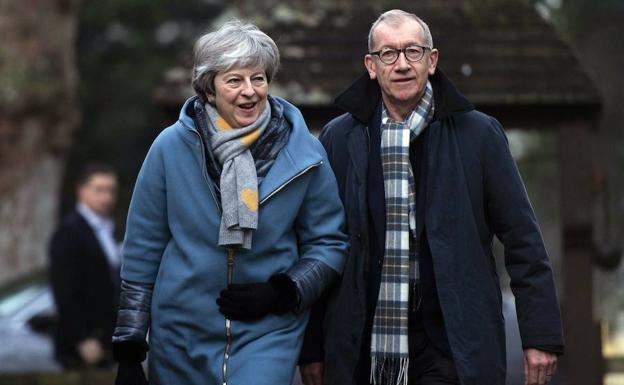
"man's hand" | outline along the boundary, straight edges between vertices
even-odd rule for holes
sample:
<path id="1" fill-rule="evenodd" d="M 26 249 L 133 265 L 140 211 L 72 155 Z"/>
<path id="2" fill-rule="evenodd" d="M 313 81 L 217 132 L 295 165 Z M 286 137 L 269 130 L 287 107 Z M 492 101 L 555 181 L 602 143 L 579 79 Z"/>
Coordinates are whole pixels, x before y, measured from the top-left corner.
<path id="1" fill-rule="evenodd" d="M 78 344 L 77 349 L 80 356 L 83 362 L 89 365 L 93 365 L 101 361 L 104 356 L 104 352 L 102 347 L 100 343 L 97 339 L 93 338 L 88 338 Z"/>
<path id="2" fill-rule="evenodd" d="M 314 362 L 304 365 L 300 365 L 300 372 L 302 380 L 305 385 L 323 385 L 323 371 L 324 371 L 322 362 Z"/>
<path id="3" fill-rule="evenodd" d="M 524 349 L 524 367 L 525 385 L 543 385 L 550 381 L 551 377 L 555 373 L 557 366 L 557 356 L 553 353 L 547 352 L 532 348 Z"/>

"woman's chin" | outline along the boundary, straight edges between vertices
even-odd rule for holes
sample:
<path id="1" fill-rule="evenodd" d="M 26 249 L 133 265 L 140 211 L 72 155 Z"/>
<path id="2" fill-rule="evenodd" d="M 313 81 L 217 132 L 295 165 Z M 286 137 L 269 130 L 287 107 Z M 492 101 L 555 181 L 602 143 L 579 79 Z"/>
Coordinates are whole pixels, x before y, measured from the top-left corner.
<path id="1" fill-rule="evenodd" d="M 237 127 L 244 127 L 248 126 L 252 124 L 257 120 L 258 116 L 240 116 L 242 117 L 238 117 L 235 119 Z"/>

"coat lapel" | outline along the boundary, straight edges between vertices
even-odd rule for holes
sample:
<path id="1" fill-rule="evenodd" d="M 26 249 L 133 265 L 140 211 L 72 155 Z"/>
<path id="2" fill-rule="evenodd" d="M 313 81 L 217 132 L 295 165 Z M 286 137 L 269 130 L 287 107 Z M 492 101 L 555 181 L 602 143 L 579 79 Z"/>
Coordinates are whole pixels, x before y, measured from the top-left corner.
<path id="1" fill-rule="evenodd" d="M 370 137 L 371 145 L 368 158 L 369 159 L 368 180 L 368 204 L 375 233 L 377 237 L 379 247 L 385 248 L 386 218 L 386 213 L 385 192 L 383 172 L 381 158 L 381 135 L 380 131 L 381 121 L 381 104 L 379 104 L 375 114 L 373 116 L 370 127 Z M 381 250 L 382 255 L 384 250 Z"/>
<path id="2" fill-rule="evenodd" d="M 365 183 L 366 179 L 366 171 L 368 167 L 368 162 L 365 149 L 369 148 L 368 147 L 367 139 L 365 133 L 366 128 L 361 125 L 358 125 L 348 133 L 347 140 L 347 147 L 354 169 L 357 179 L 360 184 Z"/>
<path id="3" fill-rule="evenodd" d="M 269 171 L 259 187 L 259 202 L 261 203 L 268 197 L 295 179 L 300 175 L 321 164 L 323 160 L 323 156 L 319 149 L 320 145 L 313 143 L 315 139 L 311 135 L 300 112 L 293 106 L 281 98 L 275 97 L 274 99 L 284 107 L 284 114 L 287 121 L 292 127 L 289 140 L 279 153 Z"/>

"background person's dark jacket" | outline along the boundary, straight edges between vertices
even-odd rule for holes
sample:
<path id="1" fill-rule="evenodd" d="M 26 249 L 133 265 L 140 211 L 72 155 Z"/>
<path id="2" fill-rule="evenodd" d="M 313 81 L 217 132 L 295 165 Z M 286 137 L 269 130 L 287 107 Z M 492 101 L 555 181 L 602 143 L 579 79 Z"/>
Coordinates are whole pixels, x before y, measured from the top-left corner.
<path id="1" fill-rule="evenodd" d="M 52 237 L 49 248 L 49 264 L 50 280 L 58 312 L 58 321 L 55 332 L 55 353 L 57 360 L 67 367 L 79 366 L 81 361 L 76 350 L 76 344 L 90 337 L 98 338 L 106 352 L 110 350 L 112 334 L 115 322 L 116 306 L 118 292 L 112 276 L 118 272 L 111 272 L 111 268 L 104 252 L 94 233 L 84 218 L 74 210 L 64 218 Z"/>
<path id="2" fill-rule="evenodd" d="M 494 234 L 505 244 L 505 260 L 516 302 L 523 346 L 563 349 L 561 325 L 551 268 L 535 217 L 500 124 L 491 117 L 476 111 L 438 69 L 430 79 L 434 89 L 435 111 L 434 120 L 411 149 L 411 160 L 418 178 L 417 226 L 419 233 L 423 303 L 421 308 L 426 332 L 438 349 L 452 354 L 462 385 L 503 385 L 505 380 L 505 341 L 500 289 L 491 247 Z M 345 206 L 351 248 L 342 279 L 329 294 L 324 323 L 325 385 L 350 385 L 363 368 L 358 362 L 370 343 L 367 329 L 372 320 L 370 305 L 374 300 L 379 278 L 373 262 L 379 259 L 385 235 L 385 206 L 382 187 L 374 179 L 380 176 L 369 163 L 372 154 L 368 144 L 376 142 L 371 127 L 378 125 L 381 96 L 379 85 L 365 74 L 335 102 L 349 112 L 331 121 L 320 135 L 338 182 L 342 200 Z M 314 361 L 320 350 L 308 337 L 302 353 L 302 362 Z"/>

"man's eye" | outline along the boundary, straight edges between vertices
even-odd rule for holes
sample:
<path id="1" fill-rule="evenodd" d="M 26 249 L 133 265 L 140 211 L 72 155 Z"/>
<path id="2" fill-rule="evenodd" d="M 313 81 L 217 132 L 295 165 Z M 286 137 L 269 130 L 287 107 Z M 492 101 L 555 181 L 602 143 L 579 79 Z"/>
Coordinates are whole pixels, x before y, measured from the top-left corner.
<path id="1" fill-rule="evenodd" d="M 384 58 L 393 58 L 396 54 L 396 50 L 390 49 L 386 50 L 384 50 L 380 52 L 380 56 Z"/>
<path id="2" fill-rule="evenodd" d="M 406 49 L 406 53 L 409 55 L 419 55 L 422 53 L 422 49 L 418 47 L 410 47 Z"/>

